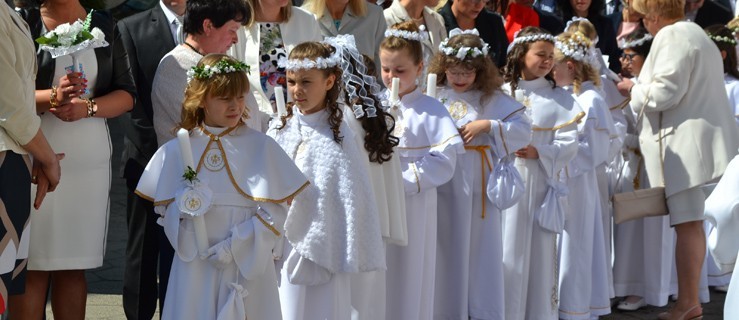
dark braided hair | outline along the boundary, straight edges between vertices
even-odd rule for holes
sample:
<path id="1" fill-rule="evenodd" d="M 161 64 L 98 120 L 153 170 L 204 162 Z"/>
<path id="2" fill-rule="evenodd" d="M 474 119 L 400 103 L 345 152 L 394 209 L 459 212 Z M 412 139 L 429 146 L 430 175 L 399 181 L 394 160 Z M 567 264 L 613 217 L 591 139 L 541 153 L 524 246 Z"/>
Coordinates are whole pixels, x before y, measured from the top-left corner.
<path id="1" fill-rule="evenodd" d="M 335 77 L 334 85 L 327 91 L 325 100 L 326 108 L 329 113 L 328 121 L 333 133 L 334 142 L 341 143 L 344 138 L 340 134 L 340 126 L 343 119 L 343 111 L 337 102 L 341 91 L 341 71 L 339 66 L 335 66 L 323 69 L 317 69 L 323 72 L 325 77 L 329 77 L 332 73 Z M 296 46 L 290 53 L 289 58 L 298 60 L 307 59 L 315 60 L 320 57 L 327 58 L 336 51 L 332 46 L 317 42 L 305 42 Z M 281 117 L 282 126 L 278 129 L 284 128 L 287 120 L 293 115 L 292 109 L 293 103 L 288 103 L 287 115 Z"/>
<path id="2" fill-rule="evenodd" d="M 511 95 L 517 89 L 519 80 L 522 74 L 525 56 L 533 42 L 525 42 L 527 43 L 518 44 L 513 46 L 508 54 L 506 64 L 504 68 L 503 76 L 505 81 L 510 83 L 511 91 Z M 537 27 L 525 27 L 518 34 L 516 38 L 528 35 L 537 34 L 551 34 L 547 31 Z M 545 78 L 551 82 L 553 87 L 556 86 L 550 72 Z"/>

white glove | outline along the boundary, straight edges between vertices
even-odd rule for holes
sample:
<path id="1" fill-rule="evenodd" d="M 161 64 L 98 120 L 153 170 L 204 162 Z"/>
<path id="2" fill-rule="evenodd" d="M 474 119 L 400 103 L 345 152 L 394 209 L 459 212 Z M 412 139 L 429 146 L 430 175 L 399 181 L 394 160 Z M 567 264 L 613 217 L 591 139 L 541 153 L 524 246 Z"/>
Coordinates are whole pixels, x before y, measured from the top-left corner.
<path id="1" fill-rule="evenodd" d="M 229 265 L 233 263 L 233 256 L 230 249 L 231 243 L 231 237 L 218 243 L 209 248 L 205 257 L 215 268 L 220 269 L 224 269 Z"/>

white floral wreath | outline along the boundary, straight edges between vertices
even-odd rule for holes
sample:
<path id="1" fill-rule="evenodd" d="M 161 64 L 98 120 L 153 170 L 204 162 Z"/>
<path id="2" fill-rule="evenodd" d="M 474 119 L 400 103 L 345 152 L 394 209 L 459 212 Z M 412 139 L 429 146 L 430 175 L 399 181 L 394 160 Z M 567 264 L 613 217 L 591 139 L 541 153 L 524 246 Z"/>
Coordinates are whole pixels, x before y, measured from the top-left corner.
<path id="1" fill-rule="evenodd" d="M 302 69 L 325 69 L 333 67 L 340 65 L 342 60 L 340 52 L 336 50 L 328 58 L 320 57 L 316 59 L 311 59 L 305 58 L 301 60 L 295 59 L 287 59 L 283 58 L 278 61 L 278 66 L 285 69 L 287 71 L 296 71 Z"/>
<path id="2" fill-rule="evenodd" d="M 626 41 L 625 38 L 620 39 L 619 44 L 619 48 L 623 50 L 626 49 L 632 48 L 644 45 L 647 41 L 649 41 L 653 40 L 653 36 L 650 34 L 645 34 L 642 38 L 636 39 L 632 41 Z"/>
<path id="3" fill-rule="evenodd" d="M 708 33 L 709 38 L 715 42 L 722 42 L 735 46 L 737 45 L 737 43 L 736 39 L 727 37 L 725 36 L 715 35 Z"/>
<path id="4" fill-rule="evenodd" d="M 222 59 L 213 65 L 195 66 L 189 69 L 186 74 L 188 84 L 194 79 L 208 79 L 218 74 L 233 73 L 239 71 L 249 73 L 250 67 L 246 64 L 240 61 L 231 62 L 230 60 Z"/>
<path id="5" fill-rule="evenodd" d="M 465 34 L 469 34 L 474 35 L 479 37 L 479 32 L 475 29 L 467 30 L 463 30 L 456 28 L 449 32 L 449 37 L 442 42 L 439 47 L 439 50 L 448 56 L 452 56 L 458 59 L 463 60 L 468 57 L 474 58 L 487 55 L 489 50 L 489 45 L 481 40 L 482 44 L 483 44 L 482 48 L 474 47 L 470 47 L 462 46 L 458 48 L 451 47 L 447 45 L 449 40 L 455 36 Z"/>
<path id="6" fill-rule="evenodd" d="M 573 34 L 576 40 L 571 39 L 567 39 L 563 41 L 558 38 L 555 43 L 555 48 L 562 52 L 564 56 L 582 62 L 590 62 L 586 60 L 588 60 L 590 47 L 586 46 L 580 41 L 584 40 L 582 35 L 578 32 Z"/>
<path id="7" fill-rule="evenodd" d="M 555 37 L 550 34 L 541 33 L 536 34 L 532 34 L 524 36 L 516 37 L 510 44 L 507 50 L 509 52 L 517 45 L 533 42 L 541 41 L 545 41 L 555 43 Z"/>
<path id="8" fill-rule="evenodd" d="M 422 42 L 428 38 L 428 34 L 425 30 L 425 26 L 421 25 L 420 27 L 420 32 L 416 32 L 404 30 L 391 29 L 387 29 L 384 34 L 385 38 L 391 37 L 395 37 L 402 38 L 408 40 Z"/>

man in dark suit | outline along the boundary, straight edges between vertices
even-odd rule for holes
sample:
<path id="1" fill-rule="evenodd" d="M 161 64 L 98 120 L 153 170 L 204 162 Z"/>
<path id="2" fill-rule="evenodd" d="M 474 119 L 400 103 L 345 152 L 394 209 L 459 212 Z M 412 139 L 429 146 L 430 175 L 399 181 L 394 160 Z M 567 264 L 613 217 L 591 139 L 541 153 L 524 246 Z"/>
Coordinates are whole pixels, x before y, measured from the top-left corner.
<path id="1" fill-rule="evenodd" d="M 464 30 L 475 28 L 479 31 L 481 38 L 490 45 L 490 49 L 489 54 L 498 67 L 502 67 L 506 62 L 508 42 L 502 18 L 499 14 L 488 11 L 485 7 L 486 1 L 482 0 L 450 0 L 438 11 L 443 18 L 448 32 L 456 28 L 460 28 Z"/>
<path id="2" fill-rule="evenodd" d="M 127 182 L 128 192 L 127 206 L 128 238 L 126 253 L 126 265 L 124 274 L 123 301 L 124 311 L 128 319 L 152 319 L 159 299 L 160 310 L 163 305 L 173 254 L 173 250 L 165 236 L 162 227 L 156 224 L 156 215 L 151 201 L 134 194 L 135 189 L 146 165 L 157 149 L 156 135 L 153 126 L 153 115 L 151 99 L 152 82 L 158 65 L 162 57 L 174 48 L 178 40 L 178 29 L 185 11 L 185 0 L 169 0 L 159 2 L 151 9 L 129 17 L 118 22 L 118 26 L 124 46 L 127 50 L 131 68 L 139 95 L 132 110 L 123 121 L 125 131 L 122 164 L 122 173 Z M 157 265 L 159 269 L 159 287 L 157 283 Z"/>

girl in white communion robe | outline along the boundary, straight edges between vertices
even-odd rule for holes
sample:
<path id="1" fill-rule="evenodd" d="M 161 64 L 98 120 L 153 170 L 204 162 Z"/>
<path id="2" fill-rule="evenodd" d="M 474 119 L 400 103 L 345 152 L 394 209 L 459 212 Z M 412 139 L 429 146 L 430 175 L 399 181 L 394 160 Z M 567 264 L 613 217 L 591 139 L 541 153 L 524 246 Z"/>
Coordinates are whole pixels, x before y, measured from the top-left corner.
<path id="1" fill-rule="evenodd" d="M 286 68 L 288 91 L 295 104 L 285 111 L 285 115 L 273 120 L 268 134 L 274 138 L 310 181 L 312 185 L 296 197 L 292 203 L 285 223 L 286 239 L 279 291 L 284 319 L 325 319 L 346 320 L 352 317 L 352 278 L 358 274 L 386 269 L 385 254 L 375 197 L 363 157 L 367 156 L 357 146 L 352 132 L 343 120 L 343 106 L 337 102 L 341 89 L 340 51 L 328 43 L 306 42 L 294 47 L 288 59 L 279 63 Z"/>
<path id="2" fill-rule="evenodd" d="M 226 55 L 206 55 L 190 72 L 183 107 L 183 120 L 178 138 L 165 143 L 150 160 L 137 188 L 137 194 L 154 202 L 156 212 L 162 216 L 159 221 L 177 254 L 173 262 L 166 299 L 162 313 L 162 319 L 281 319 L 280 307 L 272 251 L 282 232 L 287 212 L 285 203 L 308 185 L 307 180 L 277 143 L 262 133 L 245 126 L 242 118 L 245 113 L 244 96 L 248 93 L 247 66 Z M 197 166 L 192 159 L 198 159 Z"/>

